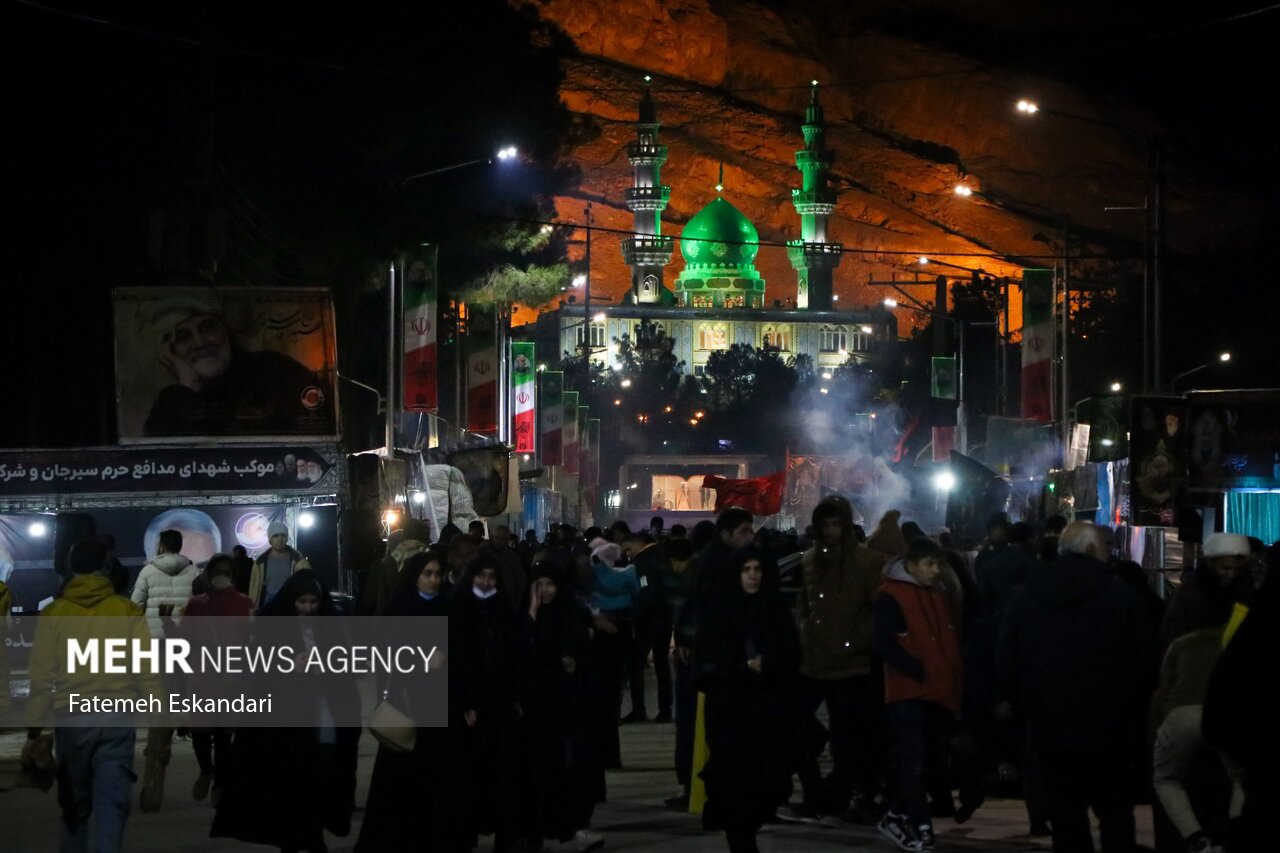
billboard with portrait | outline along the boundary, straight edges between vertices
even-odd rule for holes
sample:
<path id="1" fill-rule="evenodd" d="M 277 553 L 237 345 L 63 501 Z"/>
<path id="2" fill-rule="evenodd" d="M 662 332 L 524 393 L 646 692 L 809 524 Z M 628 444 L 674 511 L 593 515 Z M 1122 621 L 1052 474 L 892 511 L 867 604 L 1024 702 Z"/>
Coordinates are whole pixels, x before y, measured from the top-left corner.
<path id="1" fill-rule="evenodd" d="M 211 440 L 332 439 L 338 435 L 336 346 L 334 318 L 329 292 L 319 288 L 278 289 L 224 288 L 121 288 L 113 291 L 118 432 L 121 443 Z"/>

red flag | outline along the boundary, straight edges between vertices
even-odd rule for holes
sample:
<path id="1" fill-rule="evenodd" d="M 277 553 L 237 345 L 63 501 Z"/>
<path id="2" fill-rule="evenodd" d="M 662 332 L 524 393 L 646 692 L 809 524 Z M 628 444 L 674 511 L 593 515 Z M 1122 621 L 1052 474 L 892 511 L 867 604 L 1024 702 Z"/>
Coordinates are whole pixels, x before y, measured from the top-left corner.
<path id="1" fill-rule="evenodd" d="M 780 512 L 786 477 L 786 468 L 766 476 L 747 479 L 729 479 L 716 475 L 704 475 L 702 487 L 714 489 L 717 493 L 715 510 L 719 511 L 731 507 L 738 507 L 748 510 L 754 515 L 772 515 Z"/>

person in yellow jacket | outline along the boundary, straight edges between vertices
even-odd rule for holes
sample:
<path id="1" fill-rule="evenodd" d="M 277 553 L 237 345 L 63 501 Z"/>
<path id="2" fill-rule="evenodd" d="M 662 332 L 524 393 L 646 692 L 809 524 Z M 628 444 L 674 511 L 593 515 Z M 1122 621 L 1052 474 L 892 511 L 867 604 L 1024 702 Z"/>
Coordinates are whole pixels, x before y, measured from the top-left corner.
<path id="1" fill-rule="evenodd" d="M 306 557 L 288 544 L 289 530 L 283 522 L 276 521 L 270 524 L 268 531 L 269 549 L 260 554 L 254 564 L 250 575 L 248 595 L 259 609 L 269 602 L 292 574 L 312 567 Z"/>
<path id="2" fill-rule="evenodd" d="M 73 704 L 75 696 L 104 700 L 132 700 L 164 696 L 160 677 L 152 673 L 94 674 L 84 665 L 71 666 L 68 660 L 68 639 L 90 640 L 119 639 L 149 642 L 151 637 L 143 608 L 116 593 L 106 573 L 109 567 L 107 546 L 94 538 L 75 544 L 67 560 L 73 574 L 61 593 L 40 615 L 29 663 L 30 693 L 27 709 L 28 740 L 22 751 L 22 766 L 33 766 L 48 756 L 49 740 L 41 731 L 53 722 L 58 768 L 59 802 L 62 808 L 61 851 L 88 851 L 90 816 L 95 820 L 95 851 L 113 853 L 121 849 L 135 775 L 133 768 L 136 733 L 131 714 L 100 710 L 92 714 Z"/>

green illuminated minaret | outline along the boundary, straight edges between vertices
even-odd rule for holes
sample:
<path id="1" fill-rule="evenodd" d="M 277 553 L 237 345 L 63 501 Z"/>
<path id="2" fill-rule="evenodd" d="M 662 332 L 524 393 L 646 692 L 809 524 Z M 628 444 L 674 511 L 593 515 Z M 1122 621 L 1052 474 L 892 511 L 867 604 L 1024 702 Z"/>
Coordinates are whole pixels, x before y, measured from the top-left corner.
<path id="1" fill-rule="evenodd" d="M 817 310 L 831 310 L 833 303 L 833 270 L 840 263 L 842 244 L 828 241 L 828 218 L 834 209 L 836 193 L 828 187 L 829 170 L 833 160 L 832 153 L 825 148 L 823 111 L 818 102 L 817 83 L 815 79 L 802 128 L 806 147 L 796 152 L 796 163 L 803 176 L 801 189 L 792 189 L 793 204 L 801 219 L 801 239 L 789 242 L 788 254 L 793 267 L 798 271 L 797 308 Z"/>
<path id="2" fill-rule="evenodd" d="M 637 139 L 627 146 L 627 154 L 634 170 L 634 185 L 625 192 L 625 204 L 634 215 L 633 236 L 622 241 L 622 251 L 625 263 L 632 268 L 632 283 L 628 301 L 639 304 L 671 303 L 672 295 L 664 286 L 664 267 L 670 262 L 674 247 L 673 238 L 661 235 L 661 214 L 668 204 L 671 188 L 661 184 L 660 171 L 667 158 L 668 148 L 658 143 L 658 131 L 660 127 L 646 76 L 646 88 L 639 107 L 639 117 L 636 126 Z"/>

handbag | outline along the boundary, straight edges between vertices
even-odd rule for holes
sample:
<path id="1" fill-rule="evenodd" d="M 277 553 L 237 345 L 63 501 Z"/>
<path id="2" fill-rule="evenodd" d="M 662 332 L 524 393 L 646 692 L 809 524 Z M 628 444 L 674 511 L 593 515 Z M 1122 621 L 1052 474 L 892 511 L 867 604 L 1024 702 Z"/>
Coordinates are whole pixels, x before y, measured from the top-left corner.
<path id="1" fill-rule="evenodd" d="M 416 727 L 412 719 L 388 700 L 388 691 L 384 690 L 379 702 L 373 711 L 368 724 L 369 732 L 379 744 L 396 753 L 408 753 L 413 750 L 416 742 Z"/>

